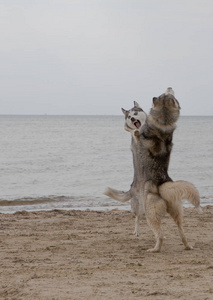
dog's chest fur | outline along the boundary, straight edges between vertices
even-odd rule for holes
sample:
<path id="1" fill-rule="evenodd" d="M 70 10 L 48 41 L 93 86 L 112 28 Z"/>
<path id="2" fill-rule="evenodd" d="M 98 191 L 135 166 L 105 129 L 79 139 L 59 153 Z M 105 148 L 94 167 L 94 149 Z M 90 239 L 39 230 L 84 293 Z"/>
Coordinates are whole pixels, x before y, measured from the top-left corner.
<path id="1" fill-rule="evenodd" d="M 172 143 L 173 131 L 165 132 L 161 130 L 157 129 L 153 127 L 144 126 L 142 134 L 141 134 L 139 139 L 140 147 L 138 148 L 147 148 L 150 154 L 150 156 L 158 156 L 158 157 L 167 155 L 171 152 L 173 144 Z"/>
<path id="2" fill-rule="evenodd" d="M 135 177 L 134 183 L 137 184 L 137 182 L 145 182 L 151 179 L 157 186 L 167 181 L 172 181 L 168 174 L 168 167 L 170 158 L 170 154 L 172 149 L 172 140 L 173 130 L 166 132 L 158 128 L 147 126 L 147 122 L 143 127 L 142 133 L 141 133 L 137 142 L 133 138 L 132 141 L 133 163 L 134 163 Z"/>

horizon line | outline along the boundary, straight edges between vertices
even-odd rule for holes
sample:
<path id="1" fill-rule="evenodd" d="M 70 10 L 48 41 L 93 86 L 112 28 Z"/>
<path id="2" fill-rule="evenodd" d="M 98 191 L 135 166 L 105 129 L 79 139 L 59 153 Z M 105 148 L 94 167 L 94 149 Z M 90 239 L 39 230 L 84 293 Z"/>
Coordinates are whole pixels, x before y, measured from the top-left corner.
<path id="1" fill-rule="evenodd" d="M 122 114 L 118 115 L 119 114 L 50 114 L 46 113 L 42 114 L 1 114 L 0 112 L 0 116 L 45 116 L 43 117 L 48 116 L 119 116 L 117 117 L 122 116 Z M 212 117 L 213 115 L 180 115 L 180 117 Z"/>

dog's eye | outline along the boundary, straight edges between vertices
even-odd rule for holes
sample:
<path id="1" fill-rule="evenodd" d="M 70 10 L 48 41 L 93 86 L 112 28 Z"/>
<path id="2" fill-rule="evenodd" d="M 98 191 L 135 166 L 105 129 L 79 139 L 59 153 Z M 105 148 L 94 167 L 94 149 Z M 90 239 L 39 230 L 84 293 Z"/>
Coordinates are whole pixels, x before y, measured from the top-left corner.
<path id="1" fill-rule="evenodd" d="M 132 116 L 128 116 L 128 119 L 132 118 L 130 117 Z"/>
<path id="2" fill-rule="evenodd" d="M 135 112 L 134 115 L 138 115 L 138 112 Z"/>

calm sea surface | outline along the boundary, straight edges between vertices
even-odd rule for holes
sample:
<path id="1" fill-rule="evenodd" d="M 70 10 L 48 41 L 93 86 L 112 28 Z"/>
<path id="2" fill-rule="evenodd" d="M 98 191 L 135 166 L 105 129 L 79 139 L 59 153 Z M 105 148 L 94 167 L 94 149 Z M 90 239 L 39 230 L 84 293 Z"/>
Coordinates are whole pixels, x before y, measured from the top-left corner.
<path id="1" fill-rule="evenodd" d="M 130 208 L 130 203 L 122 204 L 103 195 L 104 190 L 108 186 L 123 190 L 128 190 L 133 178 L 132 155 L 130 149 L 131 135 L 124 130 L 124 116 L 0 116 L 0 206 L 0 211 L 5 213 L 25 210 L 29 211 L 38 210 L 67 209 L 109 209 L 113 208 L 126 209 Z M 202 205 L 213 204 L 213 117 L 180 117 L 177 128 L 174 134 L 174 145 L 171 157 L 169 173 L 173 180 L 187 180 L 196 185 L 200 192 Z"/>

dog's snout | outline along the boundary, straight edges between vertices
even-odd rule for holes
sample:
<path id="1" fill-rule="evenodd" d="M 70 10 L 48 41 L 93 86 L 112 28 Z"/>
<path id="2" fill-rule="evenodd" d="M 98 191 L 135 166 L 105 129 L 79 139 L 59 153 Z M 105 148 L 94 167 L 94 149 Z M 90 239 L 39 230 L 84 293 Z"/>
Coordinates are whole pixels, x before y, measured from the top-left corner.
<path id="1" fill-rule="evenodd" d="M 132 123 L 133 122 L 136 120 L 133 116 L 131 119 Z"/>

